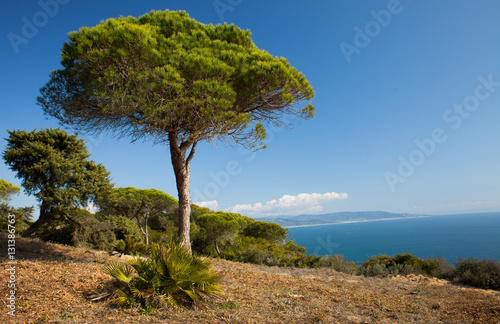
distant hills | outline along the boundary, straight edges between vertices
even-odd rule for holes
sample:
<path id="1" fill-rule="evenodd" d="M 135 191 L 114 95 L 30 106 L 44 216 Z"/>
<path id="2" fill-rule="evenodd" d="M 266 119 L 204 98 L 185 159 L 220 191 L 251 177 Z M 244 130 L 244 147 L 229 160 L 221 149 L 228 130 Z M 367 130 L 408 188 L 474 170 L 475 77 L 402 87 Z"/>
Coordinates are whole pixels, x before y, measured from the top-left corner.
<path id="1" fill-rule="evenodd" d="M 431 215 L 422 215 L 402 213 L 393 213 L 381 211 L 366 211 L 362 212 L 343 212 L 324 214 L 314 214 L 294 216 L 280 216 L 256 218 L 256 220 L 276 223 L 284 227 L 305 226 L 341 223 L 352 222 L 371 221 L 393 219 L 424 217 L 427 217 Z"/>

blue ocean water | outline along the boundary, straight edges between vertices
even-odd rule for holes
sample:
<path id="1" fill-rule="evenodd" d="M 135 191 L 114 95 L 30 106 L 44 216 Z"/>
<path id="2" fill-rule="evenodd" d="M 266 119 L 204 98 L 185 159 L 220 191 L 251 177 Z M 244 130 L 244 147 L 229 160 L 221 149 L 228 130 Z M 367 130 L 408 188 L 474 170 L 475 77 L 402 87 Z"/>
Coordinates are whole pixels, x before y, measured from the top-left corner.
<path id="1" fill-rule="evenodd" d="M 354 223 L 350 223 L 289 228 L 290 238 L 307 249 L 307 254 L 325 255 L 342 254 L 349 260 L 360 262 L 367 260 L 370 256 L 382 254 L 391 255 L 402 253 L 411 253 L 421 258 L 441 256 L 446 258 L 449 263 L 455 263 L 458 258 L 476 257 L 480 259 L 487 258 L 500 261 L 500 212 L 492 213 L 450 215 L 416 218 Z"/>

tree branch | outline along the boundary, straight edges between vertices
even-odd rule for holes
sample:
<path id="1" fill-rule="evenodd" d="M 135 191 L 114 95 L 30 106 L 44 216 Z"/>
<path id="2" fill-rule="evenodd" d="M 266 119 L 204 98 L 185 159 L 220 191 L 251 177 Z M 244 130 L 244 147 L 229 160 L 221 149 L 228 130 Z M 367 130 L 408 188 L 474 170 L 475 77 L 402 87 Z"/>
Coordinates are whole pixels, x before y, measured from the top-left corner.
<path id="1" fill-rule="evenodd" d="M 195 151 L 198 141 L 195 140 L 193 143 L 193 145 L 191 149 L 190 153 L 187 158 L 186 161 L 186 165 L 189 165 L 190 162 L 193 158 L 195 154 Z"/>

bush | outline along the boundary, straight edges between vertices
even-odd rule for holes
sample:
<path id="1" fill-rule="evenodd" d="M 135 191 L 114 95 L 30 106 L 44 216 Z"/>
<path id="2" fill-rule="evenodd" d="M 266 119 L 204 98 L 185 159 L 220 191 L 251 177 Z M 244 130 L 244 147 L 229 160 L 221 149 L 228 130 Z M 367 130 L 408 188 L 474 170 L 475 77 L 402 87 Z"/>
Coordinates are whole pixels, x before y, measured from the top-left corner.
<path id="1" fill-rule="evenodd" d="M 320 262 L 320 257 L 312 255 L 306 255 L 300 251 L 306 250 L 292 241 L 282 244 L 272 243 L 262 238 L 258 238 L 242 236 L 238 236 L 233 245 L 229 248 L 221 252 L 221 257 L 235 261 L 272 266 L 285 266 L 308 267 L 318 267 Z"/>
<path id="2" fill-rule="evenodd" d="M 496 261 L 487 259 L 480 260 L 476 258 L 468 258 L 467 260 L 459 259 L 456 265 L 457 270 L 453 280 L 454 282 L 484 289 L 493 289 L 500 290 L 500 261 Z"/>
<path id="3" fill-rule="evenodd" d="M 62 221 L 54 221 L 43 226 L 40 231 L 42 240 L 62 244 L 88 247 L 103 250 L 110 250 L 116 239 L 113 231 L 115 226 L 109 221 L 99 221 L 95 216 L 84 210 L 78 209 L 71 212 L 70 221 L 66 220 Z"/>
<path id="4" fill-rule="evenodd" d="M 114 227 L 112 223 L 108 222 L 100 222 L 92 215 L 83 215 L 78 217 L 77 224 L 70 224 L 74 229 L 72 235 L 72 242 L 74 246 L 84 246 L 104 250 L 109 250 L 116 239 L 113 231 Z"/>
<path id="5" fill-rule="evenodd" d="M 136 222 L 132 220 L 120 215 L 96 214 L 96 219 L 102 222 L 110 222 L 113 226 L 113 231 L 117 240 L 131 239 L 137 242 L 144 242 L 144 236 L 142 232 Z"/>
<path id="6" fill-rule="evenodd" d="M 130 239 L 124 239 L 126 240 L 121 240 L 117 241 L 114 245 L 114 249 L 118 252 L 129 255 L 148 255 L 149 253 L 149 249 L 144 243 L 135 241 Z"/>
<path id="7" fill-rule="evenodd" d="M 417 274 L 423 274 L 440 278 L 452 278 L 454 271 L 454 267 L 447 263 L 444 258 L 430 258 L 423 260 L 409 253 L 395 255 L 393 256 L 380 255 L 370 257 L 368 261 L 363 262 L 359 272 L 366 276 L 384 276 L 402 274 L 402 275 Z"/>
<path id="8" fill-rule="evenodd" d="M 443 279 L 451 279 L 455 273 L 456 269 L 453 266 L 446 262 L 446 259 L 442 257 L 437 257 L 433 258 L 430 258 L 423 260 L 421 268 L 424 273 L 432 277 Z"/>
<path id="9" fill-rule="evenodd" d="M 385 264 L 377 263 L 375 264 L 363 265 L 360 271 L 361 274 L 368 277 L 372 277 L 376 276 L 385 277 L 389 275 L 390 274 L 388 269 Z"/>
<path id="10" fill-rule="evenodd" d="M 103 271 L 123 283 L 123 288 L 115 290 L 114 303 L 125 307 L 139 306 L 143 309 L 150 307 L 157 308 L 169 305 L 200 306 L 213 295 L 219 293 L 219 284 L 220 278 L 211 270 L 209 262 L 189 253 L 176 242 L 171 241 L 166 245 L 160 245 L 155 243 L 151 244 L 151 255 L 150 259 L 137 258 L 125 264 L 119 263 L 109 263 L 103 267 Z"/>
<path id="11" fill-rule="evenodd" d="M 347 261 L 343 255 L 331 255 L 327 256 L 321 257 L 320 264 L 321 267 L 326 267 L 331 268 L 336 271 L 353 275 L 357 274 L 359 269 L 353 261 Z"/>

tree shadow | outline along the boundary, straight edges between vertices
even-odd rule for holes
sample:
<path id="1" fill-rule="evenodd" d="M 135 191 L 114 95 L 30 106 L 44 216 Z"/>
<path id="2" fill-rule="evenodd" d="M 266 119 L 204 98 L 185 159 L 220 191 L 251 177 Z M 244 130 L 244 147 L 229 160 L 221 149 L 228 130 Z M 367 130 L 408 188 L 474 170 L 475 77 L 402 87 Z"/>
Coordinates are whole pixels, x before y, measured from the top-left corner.
<path id="1" fill-rule="evenodd" d="M 96 262 L 101 263 L 106 262 L 103 258 L 98 256 L 97 252 L 83 248 L 76 248 L 60 244 L 41 241 L 36 239 L 16 237 L 13 245 L 6 233 L 0 233 L 0 251 L 2 251 L 0 258 L 4 257 L 9 258 L 8 249 L 14 247 L 15 251 L 11 254 L 15 260 L 33 260 L 56 261 Z"/>

